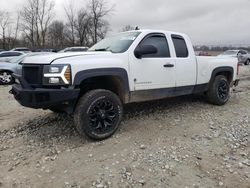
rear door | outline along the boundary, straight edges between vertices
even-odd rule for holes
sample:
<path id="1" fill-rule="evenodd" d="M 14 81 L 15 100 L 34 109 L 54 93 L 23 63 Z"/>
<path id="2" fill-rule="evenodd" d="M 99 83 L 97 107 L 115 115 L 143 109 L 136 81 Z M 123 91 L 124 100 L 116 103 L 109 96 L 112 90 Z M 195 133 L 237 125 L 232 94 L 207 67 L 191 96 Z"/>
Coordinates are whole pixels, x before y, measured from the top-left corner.
<path id="1" fill-rule="evenodd" d="M 197 68 L 196 60 L 193 48 L 191 42 L 188 38 L 189 37 L 184 37 L 180 35 L 172 34 L 171 36 L 175 52 L 176 75 L 176 87 L 189 86 L 193 86 L 196 84 Z"/>

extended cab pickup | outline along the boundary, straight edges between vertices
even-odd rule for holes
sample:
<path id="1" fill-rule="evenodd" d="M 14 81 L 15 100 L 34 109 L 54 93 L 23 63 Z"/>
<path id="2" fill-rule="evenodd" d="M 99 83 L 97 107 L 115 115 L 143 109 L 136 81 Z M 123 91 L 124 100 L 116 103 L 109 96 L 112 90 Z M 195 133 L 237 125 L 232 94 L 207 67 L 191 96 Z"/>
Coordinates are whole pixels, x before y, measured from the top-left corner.
<path id="1" fill-rule="evenodd" d="M 190 39 L 187 35 L 174 32 L 154 30 L 135 30 L 114 35 L 102 40 L 87 51 L 89 52 L 77 53 L 64 53 L 49 55 L 29 57 L 24 60 L 21 75 L 14 74 L 16 82 L 10 92 L 14 95 L 17 101 L 22 105 L 27 107 L 49 109 L 55 112 L 66 112 L 74 114 L 74 122 L 80 134 L 85 134 L 91 138 L 100 140 L 111 136 L 117 129 L 121 121 L 123 113 L 123 104 L 160 99 L 168 97 L 179 96 L 200 93 L 204 93 L 209 102 L 218 105 L 224 105 L 229 99 L 230 89 L 233 85 L 237 85 L 238 63 L 237 58 L 203 57 L 196 57 Z"/>

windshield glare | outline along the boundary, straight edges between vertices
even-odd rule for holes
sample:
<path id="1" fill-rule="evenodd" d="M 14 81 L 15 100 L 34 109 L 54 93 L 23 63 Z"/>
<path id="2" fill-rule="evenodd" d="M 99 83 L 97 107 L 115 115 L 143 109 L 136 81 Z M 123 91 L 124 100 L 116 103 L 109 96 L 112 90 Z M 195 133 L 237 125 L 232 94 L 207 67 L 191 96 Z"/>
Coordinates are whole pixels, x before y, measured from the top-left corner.
<path id="1" fill-rule="evenodd" d="M 89 51 L 110 51 L 114 53 L 122 53 L 128 50 L 128 49 L 136 38 L 138 37 L 141 32 L 128 32 L 126 33 L 122 33 L 115 35 L 109 37 L 102 40 L 89 49 Z"/>
<path id="2" fill-rule="evenodd" d="M 237 55 L 237 51 L 229 50 L 227 51 L 226 51 L 222 54 L 225 55 Z"/>

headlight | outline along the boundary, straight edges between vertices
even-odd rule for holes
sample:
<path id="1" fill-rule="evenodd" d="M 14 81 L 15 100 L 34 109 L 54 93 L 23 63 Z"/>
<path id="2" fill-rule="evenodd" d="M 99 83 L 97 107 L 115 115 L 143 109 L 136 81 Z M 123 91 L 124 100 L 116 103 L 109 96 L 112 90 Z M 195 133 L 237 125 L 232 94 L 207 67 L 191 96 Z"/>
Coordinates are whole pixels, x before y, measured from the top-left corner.
<path id="1" fill-rule="evenodd" d="M 70 85 L 71 83 L 71 70 L 70 65 L 50 65 L 48 66 L 44 66 L 43 73 L 43 84 L 46 85 Z"/>

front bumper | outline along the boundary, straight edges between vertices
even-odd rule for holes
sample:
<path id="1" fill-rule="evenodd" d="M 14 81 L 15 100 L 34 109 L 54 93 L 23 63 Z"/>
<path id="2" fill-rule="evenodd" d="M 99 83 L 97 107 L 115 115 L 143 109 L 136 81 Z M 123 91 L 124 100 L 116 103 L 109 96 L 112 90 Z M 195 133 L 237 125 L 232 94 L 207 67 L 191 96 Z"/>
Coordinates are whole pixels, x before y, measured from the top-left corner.
<path id="1" fill-rule="evenodd" d="M 67 105 L 74 104 L 78 98 L 80 91 L 79 89 L 74 89 L 64 88 L 58 89 L 36 88 L 31 88 L 27 83 L 21 76 L 13 74 L 13 77 L 18 80 L 21 84 L 14 84 L 11 89 L 10 93 L 14 95 L 15 99 L 23 106 L 33 108 L 42 108 L 46 109 L 51 107 L 63 105 Z"/>

